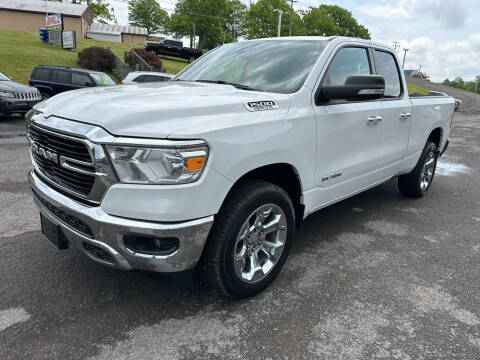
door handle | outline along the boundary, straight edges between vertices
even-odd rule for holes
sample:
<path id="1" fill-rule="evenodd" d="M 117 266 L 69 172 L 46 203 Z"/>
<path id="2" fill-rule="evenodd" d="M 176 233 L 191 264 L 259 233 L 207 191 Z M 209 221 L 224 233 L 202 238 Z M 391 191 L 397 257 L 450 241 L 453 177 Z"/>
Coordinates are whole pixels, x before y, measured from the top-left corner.
<path id="1" fill-rule="evenodd" d="M 369 118 L 368 116 L 367 123 L 369 125 L 375 125 L 379 123 L 383 119 L 382 116 L 370 116 Z"/>
<path id="2" fill-rule="evenodd" d="M 400 119 L 402 119 L 402 120 L 410 118 L 412 116 L 410 112 L 409 114 L 408 112 L 406 113 L 401 113 L 400 115 Z"/>

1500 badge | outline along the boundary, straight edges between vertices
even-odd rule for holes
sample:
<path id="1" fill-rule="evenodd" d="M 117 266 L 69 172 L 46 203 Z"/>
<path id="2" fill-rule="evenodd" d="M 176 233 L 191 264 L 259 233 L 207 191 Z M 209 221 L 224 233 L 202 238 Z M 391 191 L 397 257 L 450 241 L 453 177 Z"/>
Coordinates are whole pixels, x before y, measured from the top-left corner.
<path id="1" fill-rule="evenodd" d="M 258 101 L 244 102 L 244 105 L 248 111 L 259 111 L 274 110 L 279 108 L 278 104 L 275 101 L 271 100 L 266 100 L 264 101 Z"/>

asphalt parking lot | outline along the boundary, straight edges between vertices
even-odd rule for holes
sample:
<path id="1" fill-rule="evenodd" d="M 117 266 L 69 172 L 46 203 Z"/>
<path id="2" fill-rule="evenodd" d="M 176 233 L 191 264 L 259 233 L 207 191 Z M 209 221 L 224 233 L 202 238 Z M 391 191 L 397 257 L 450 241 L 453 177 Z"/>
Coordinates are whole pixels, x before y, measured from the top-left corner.
<path id="1" fill-rule="evenodd" d="M 25 140 L 23 120 L 18 117 L 1 118 L 0 123 L 0 359 L 364 359 L 480 359 L 480 115 L 469 102 L 468 107 L 455 115 L 451 146 L 439 163 L 433 186 L 425 198 L 417 200 L 403 198 L 397 190 L 395 180 L 323 210 L 309 217 L 297 233 L 291 255 L 282 273 L 270 288 L 252 299 L 240 301 L 226 300 L 205 289 L 193 273 L 170 275 L 117 271 L 102 267 L 73 251 L 58 251 L 41 238 L 38 218 L 25 177 L 30 164 Z"/>

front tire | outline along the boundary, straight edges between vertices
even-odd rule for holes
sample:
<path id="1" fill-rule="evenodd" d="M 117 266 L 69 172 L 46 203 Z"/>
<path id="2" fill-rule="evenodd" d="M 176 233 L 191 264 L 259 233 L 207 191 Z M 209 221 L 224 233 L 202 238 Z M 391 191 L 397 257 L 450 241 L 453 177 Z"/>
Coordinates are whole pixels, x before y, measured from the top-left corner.
<path id="1" fill-rule="evenodd" d="M 423 197 L 429 190 L 434 178 L 438 155 L 438 149 L 435 143 L 429 141 L 426 144 L 417 164 L 413 170 L 409 173 L 398 177 L 398 187 L 401 193 L 408 197 L 417 198 Z"/>
<path id="2" fill-rule="evenodd" d="M 245 298 L 253 295 L 265 289 L 276 277 L 286 261 L 291 245 L 295 229 L 295 216 L 293 204 L 287 193 L 277 185 L 263 181 L 250 181 L 239 188 L 233 195 L 228 198 L 217 216 L 202 258 L 202 272 L 207 282 L 226 296 L 234 298 Z"/>

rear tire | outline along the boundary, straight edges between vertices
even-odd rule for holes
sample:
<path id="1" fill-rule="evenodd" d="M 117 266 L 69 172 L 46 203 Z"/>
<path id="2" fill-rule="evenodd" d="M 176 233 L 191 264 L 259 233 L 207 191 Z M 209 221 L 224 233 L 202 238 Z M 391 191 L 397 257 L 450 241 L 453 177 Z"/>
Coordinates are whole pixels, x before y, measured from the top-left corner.
<path id="1" fill-rule="evenodd" d="M 217 216 L 204 251 L 201 262 L 201 269 L 204 279 L 221 293 L 226 296 L 234 298 L 244 298 L 254 295 L 269 286 L 278 274 L 286 261 L 291 245 L 295 229 L 295 216 L 293 203 L 287 193 L 277 185 L 263 181 L 250 181 L 239 188 L 233 195 L 228 198 Z"/>
<path id="2" fill-rule="evenodd" d="M 398 187 L 401 193 L 408 197 L 417 198 L 423 197 L 429 190 L 434 178 L 438 156 L 438 149 L 435 143 L 428 141 L 426 144 L 415 168 L 409 173 L 398 177 Z"/>
<path id="3" fill-rule="evenodd" d="M 196 60 L 195 57 L 191 56 L 193 57 L 191 57 L 188 59 L 188 63 L 191 63 L 195 61 Z"/>

